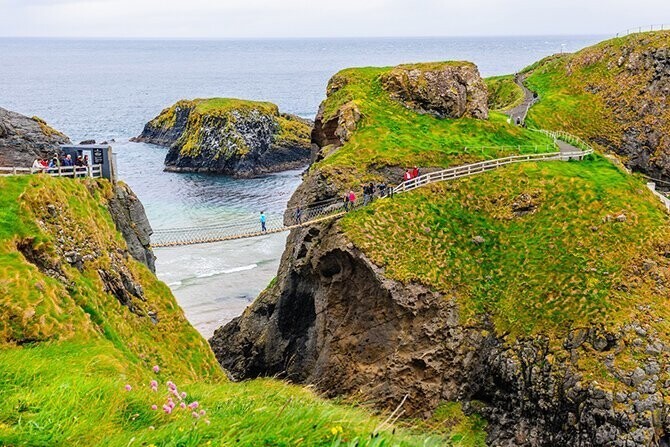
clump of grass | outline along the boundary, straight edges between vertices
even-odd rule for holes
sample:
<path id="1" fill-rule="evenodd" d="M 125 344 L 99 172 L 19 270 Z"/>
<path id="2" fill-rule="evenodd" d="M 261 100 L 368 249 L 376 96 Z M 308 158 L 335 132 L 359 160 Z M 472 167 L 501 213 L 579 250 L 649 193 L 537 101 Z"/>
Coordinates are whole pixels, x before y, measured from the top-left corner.
<path id="1" fill-rule="evenodd" d="M 64 134 L 48 125 L 45 120 L 37 116 L 32 116 L 31 119 L 38 123 L 42 131 L 45 136 L 56 136 L 64 138 L 68 138 Z"/>
<path id="2" fill-rule="evenodd" d="M 488 105 L 490 110 L 495 111 L 502 111 L 511 109 L 521 104 L 524 99 L 524 90 L 515 83 L 513 75 L 506 75 L 487 78 L 485 80 L 489 93 Z"/>
<path id="3" fill-rule="evenodd" d="M 427 425 L 442 430 L 446 430 L 451 433 L 448 438 L 451 443 L 456 447 L 486 447 L 486 429 L 487 423 L 482 417 L 476 414 L 466 415 L 460 402 L 445 402 L 436 409 L 431 419 L 426 422 Z"/>

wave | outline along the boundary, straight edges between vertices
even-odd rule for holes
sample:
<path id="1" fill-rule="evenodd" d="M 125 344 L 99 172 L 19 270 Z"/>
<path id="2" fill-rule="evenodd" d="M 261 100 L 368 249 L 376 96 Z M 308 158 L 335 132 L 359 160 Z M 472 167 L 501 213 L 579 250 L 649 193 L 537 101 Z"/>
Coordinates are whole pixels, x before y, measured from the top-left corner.
<path id="1" fill-rule="evenodd" d="M 244 266 L 238 267 L 216 271 L 213 271 L 197 275 L 196 278 L 205 278 L 215 276 L 222 274 L 229 274 L 244 271 L 251 270 L 258 267 L 257 263 Z"/>

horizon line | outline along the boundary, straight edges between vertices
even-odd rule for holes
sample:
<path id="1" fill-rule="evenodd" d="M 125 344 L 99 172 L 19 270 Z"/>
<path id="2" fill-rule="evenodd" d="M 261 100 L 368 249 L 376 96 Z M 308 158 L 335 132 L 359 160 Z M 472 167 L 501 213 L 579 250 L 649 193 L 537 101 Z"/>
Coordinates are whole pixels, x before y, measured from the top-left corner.
<path id="1" fill-rule="evenodd" d="M 217 37 L 213 36 L 207 37 L 203 36 L 199 37 L 171 37 L 159 36 L 155 37 L 129 36 L 24 36 L 0 35 L 0 39 L 42 39 L 65 40 L 143 40 L 165 41 L 167 40 L 178 41 L 228 41 L 251 40 L 342 40 L 365 39 L 445 39 L 452 38 L 456 39 L 465 38 L 517 38 L 540 37 L 554 38 L 567 37 L 595 37 L 610 36 L 615 37 L 617 33 L 597 33 L 593 34 L 583 33 L 575 34 L 498 34 L 444 35 L 416 35 L 394 36 L 387 35 L 365 36 L 282 36 L 246 37 L 242 36 L 230 37 Z"/>

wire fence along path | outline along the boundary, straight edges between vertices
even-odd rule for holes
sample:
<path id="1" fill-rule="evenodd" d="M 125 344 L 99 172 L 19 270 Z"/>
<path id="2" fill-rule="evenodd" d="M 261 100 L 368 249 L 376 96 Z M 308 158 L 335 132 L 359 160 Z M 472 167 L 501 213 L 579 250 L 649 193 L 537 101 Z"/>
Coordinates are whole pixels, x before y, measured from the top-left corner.
<path id="1" fill-rule="evenodd" d="M 0 176 L 5 175 L 18 175 L 41 174 L 49 175 L 53 177 L 69 177 L 73 178 L 82 177 L 90 177 L 97 178 L 102 177 L 102 165 L 92 165 L 90 166 L 63 166 L 51 168 L 35 168 L 13 167 L 0 167 Z"/>
<path id="2" fill-rule="evenodd" d="M 644 33 L 648 32 L 665 31 L 670 30 L 670 24 L 656 24 L 650 25 L 641 26 L 630 28 L 620 32 L 616 33 L 616 37 L 624 37 L 633 34 Z"/>
<path id="3" fill-rule="evenodd" d="M 155 230 L 152 239 L 152 247 L 165 247 L 200 244 L 255 237 L 287 231 L 343 216 L 348 209 L 361 206 L 362 200 L 357 200 L 356 206 L 337 199 L 314 206 L 288 209 L 283 215 L 274 215 L 266 216 L 266 231 L 261 230 L 260 219 L 247 219 L 228 224 L 193 227 Z M 459 166 L 429 173 L 404 182 L 387 192 L 394 194 L 400 194 L 430 184 L 460 178 L 493 170 L 510 164 L 527 162 L 557 160 L 580 160 L 585 156 L 593 153 L 593 149 L 585 143 L 579 140 L 585 147 L 580 148 L 572 146 L 570 151 L 562 150 L 558 152 L 518 155 Z M 564 134 L 547 133 L 557 139 Z M 575 142 L 577 137 L 570 136 Z M 385 198 L 392 194 L 384 194 Z"/>

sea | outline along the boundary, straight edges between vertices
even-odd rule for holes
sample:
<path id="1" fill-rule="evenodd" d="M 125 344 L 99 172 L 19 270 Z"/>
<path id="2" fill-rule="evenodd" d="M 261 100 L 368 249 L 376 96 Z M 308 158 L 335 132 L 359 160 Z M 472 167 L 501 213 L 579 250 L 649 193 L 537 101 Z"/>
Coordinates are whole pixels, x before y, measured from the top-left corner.
<path id="1" fill-rule="evenodd" d="M 362 66 L 393 66 L 401 63 L 466 59 L 477 64 L 483 76 L 510 74 L 550 54 L 575 51 L 601 40 L 603 36 L 528 36 L 520 37 L 315 39 L 179 40 L 148 40 L 0 38 L 0 107 L 42 118 L 76 142 L 89 139 L 112 142 L 121 180 L 129 184 L 142 201 L 153 229 L 201 226 L 229 221 L 237 216 L 256 216 L 260 210 L 279 214 L 301 181 L 301 171 L 290 171 L 247 180 L 234 180 L 224 176 L 162 172 L 167 148 L 128 141 L 141 133 L 144 124 L 178 99 L 229 97 L 268 101 L 278 104 L 281 111 L 312 119 L 325 95 L 327 80 L 342 68 Z M 287 234 L 274 234 L 257 238 L 209 244 L 155 249 L 157 276 L 169 285 L 189 320 L 205 337 L 243 311 L 276 275 Z"/>

